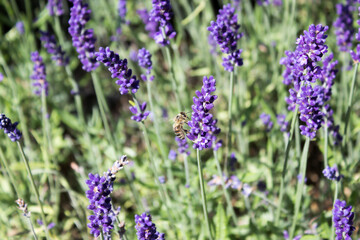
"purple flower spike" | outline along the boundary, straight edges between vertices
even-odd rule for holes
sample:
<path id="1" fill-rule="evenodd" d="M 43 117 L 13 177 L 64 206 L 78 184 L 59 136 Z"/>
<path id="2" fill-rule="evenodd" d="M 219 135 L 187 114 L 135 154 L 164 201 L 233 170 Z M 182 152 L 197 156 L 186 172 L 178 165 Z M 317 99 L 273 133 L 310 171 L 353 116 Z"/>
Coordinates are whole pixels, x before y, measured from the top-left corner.
<path id="1" fill-rule="evenodd" d="M 17 22 L 15 26 L 17 30 L 20 34 L 21 35 L 23 35 L 25 33 L 25 29 L 24 24 L 22 21 L 18 21 L 20 22 Z"/>
<path id="2" fill-rule="evenodd" d="M 78 57 L 81 62 L 83 66 L 83 70 L 90 72 L 96 69 L 100 64 L 96 61 L 95 52 L 95 44 L 96 40 L 93 29 L 85 29 L 85 25 L 90 19 L 90 15 L 91 11 L 88 7 L 88 4 L 83 3 L 82 0 L 69 0 L 73 2 L 73 6 L 70 10 L 70 15 L 68 32 L 69 32 L 72 38 L 72 42 L 78 53 Z"/>
<path id="3" fill-rule="evenodd" d="M 322 171 L 325 177 L 332 181 L 336 181 L 339 182 L 344 176 L 340 174 L 338 170 L 337 165 L 332 166 L 334 167 L 330 167 L 328 166 Z"/>
<path id="4" fill-rule="evenodd" d="M 211 21 L 210 25 L 208 28 L 211 37 L 216 41 L 219 46 L 221 51 L 228 56 L 223 57 L 223 65 L 226 71 L 230 72 L 234 71 L 234 66 L 239 66 L 243 65 L 243 61 L 241 57 L 242 49 L 237 49 L 237 44 L 238 40 L 242 37 L 242 33 L 239 33 L 240 26 L 237 21 L 237 14 L 235 14 L 235 9 L 230 5 L 232 4 L 228 4 L 223 6 L 223 8 L 219 10 L 216 21 Z"/>
<path id="5" fill-rule="evenodd" d="M 277 122 L 280 127 L 280 131 L 285 132 L 286 132 L 289 124 L 286 120 L 285 122 L 286 117 L 287 116 L 283 114 L 279 114 L 278 116 L 277 114 Z"/>
<path id="6" fill-rule="evenodd" d="M 48 53 L 52 55 L 52 60 L 54 60 L 58 66 L 64 66 L 68 64 L 69 60 L 69 58 L 67 57 L 65 57 L 65 52 L 63 51 L 62 50 L 61 46 L 57 46 L 56 39 L 55 41 L 55 36 L 50 34 L 51 33 L 47 32 L 40 31 L 41 35 L 40 39 L 43 43 L 44 47 L 46 48 Z"/>
<path id="7" fill-rule="evenodd" d="M 42 58 L 37 51 L 31 53 L 31 61 L 35 63 L 34 64 L 33 72 L 30 78 L 34 80 L 32 86 L 36 87 L 35 88 L 34 93 L 39 96 L 41 96 L 42 91 L 44 90 L 47 97 L 48 93 L 48 83 L 46 79 L 46 71 L 44 63 Z"/>
<path id="8" fill-rule="evenodd" d="M 117 78 L 116 84 L 120 86 L 119 90 L 121 95 L 126 94 L 130 91 L 135 94 L 139 88 L 139 80 L 137 80 L 136 76 L 132 74 L 132 70 L 128 67 L 127 63 L 127 59 L 120 59 L 119 55 L 111 51 L 109 47 L 104 48 L 100 47 L 99 52 L 95 52 L 96 60 L 103 63 L 107 67 L 111 74 L 111 78 Z"/>
<path id="9" fill-rule="evenodd" d="M 0 130 L 1 128 L 8 137 L 9 137 L 12 142 L 18 141 L 21 139 L 22 135 L 22 133 L 16 128 L 18 124 L 18 122 L 12 123 L 10 119 L 5 116 L 6 115 L 1 113 L 0 116 Z"/>
<path id="10" fill-rule="evenodd" d="M 0 82 L 2 82 L 4 78 L 3 74 L 1 72 L 0 74 Z"/>
<path id="11" fill-rule="evenodd" d="M 150 111 L 145 111 L 146 109 L 147 104 L 148 103 L 144 102 L 140 105 L 140 109 L 139 110 L 136 106 L 132 106 L 129 108 L 132 113 L 135 114 L 130 118 L 133 120 L 139 122 L 145 121 L 148 116 L 150 113 Z"/>
<path id="12" fill-rule="evenodd" d="M 169 152 L 168 157 L 170 160 L 175 161 L 175 160 L 177 156 L 177 155 L 176 151 L 175 151 L 171 149 Z"/>
<path id="13" fill-rule="evenodd" d="M 261 121 L 262 121 L 266 128 L 267 133 L 268 132 L 271 131 L 271 130 L 273 126 L 273 121 L 272 123 L 270 115 L 266 114 L 267 113 L 262 113 L 260 116 Z"/>
<path id="14" fill-rule="evenodd" d="M 156 226 L 155 225 L 152 221 L 152 219 L 151 215 L 144 212 L 140 215 L 135 215 L 135 228 L 137 232 L 137 239 L 140 240 L 165 240 L 165 234 L 157 232 Z"/>
<path id="15" fill-rule="evenodd" d="M 189 132 L 186 136 L 194 143 L 192 148 L 200 150 L 213 147 L 216 151 L 220 146 L 221 142 L 220 141 L 216 142 L 217 136 L 220 132 L 220 128 L 217 127 L 217 120 L 213 118 L 213 115 L 209 112 L 214 106 L 213 102 L 217 99 L 218 95 L 211 95 L 216 89 L 216 81 L 211 75 L 209 78 L 205 76 L 203 79 L 203 85 L 201 91 L 196 91 L 196 97 L 193 97 L 192 114 L 191 119 L 188 123 L 190 128 Z"/>
<path id="16" fill-rule="evenodd" d="M 148 52 L 145 48 L 141 48 L 143 49 L 140 49 L 137 56 L 138 60 L 138 62 L 139 66 L 145 69 L 146 69 L 146 75 L 149 75 L 152 69 L 152 63 L 151 58 L 152 56 L 149 51 Z M 144 80 L 147 80 L 146 76 L 141 78 Z M 150 77 L 150 80 L 154 79 L 152 78 L 154 77 Z"/>
<path id="17" fill-rule="evenodd" d="M 152 0 L 152 9 L 149 15 L 149 20 L 147 21 L 152 21 L 158 24 L 157 31 L 156 31 L 154 36 L 155 42 L 163 46 L 169 45 L 170 41 L 167 39 L 171 39 L 176 36 L 176 32 L 175 32 L 171 23 L 170 22 L 172 16 L 173 16 L 172 12 L 172 8 L 170 2 L 170 0 Z M 165 33 L 165 37 L 163 34 L 162 29 Z"/>
<path id="18" fill-rule="evenodd" d="M 284 80 L 284 84 L 288 85 L 292 84 L 294 87 L 289 90 L 290 96 L 286 98 L 289 110 L 294 111 L 297 105 L 299 106 L 300 120 L 306 124 L 300 126 L 301 134 L 306 136 L 311 139 L 315 137 L 318 129 L 325 123 L 325 119 L 331 121 L 331 114 L 325 109 L 330 109 L 325 103 L 330 100 L 331 92 L 331 87 L 337 71 L 334 68 L 337 63 L 336 61 L 332 62 L 333 55 L 331 54 L 323 60 L 324 55 L 329 50 L 325 42 L 327 36 L 325 33 L 329 27 L 320 25 L 310 25 L 308 31 L 304 31 L 304 35 L 300 35 L 296 42 L 297 46 L 294 52 L 285 51 L 286 57 L 279 62 L 287 67 L 283 74 Z M 316 84 L 319 79 L 322 85 Z"/>
<path id="19" fill-rule="evenodd" d="M 148 31 L 150 37 L 154 39 L 158 30 L 158 26 L 159 24 L 155 21 L 151 19 L 150 18 L 149 12 L 145 9 L 138 9 L 137 12 L 139 16 L 145 25 L 145 30 Z"/>
<path id="20" fill-rule="evenodd" d="M 48 2 L 48 6 L 47 6 L 49 11 L 49 15 L 52 16 L 56 15 L 57 16 L 61 16 L 64 12 L 63 7 L 62 0 L 49 0 Z"/>
<path id="21" fill-rule="evenodd" d="M 113 184 L 116 178 L 115 174 L 120 170 L 128 163 L 127 158 L 124 154 L 120 160 L 116 161 L 110 169 L 101 176 L 95 174 L 89 173 L 89 179 L 85 181 L 89 188 L 86 192 L 86 196 L 89 200 L 90 204 L 88 207 L 89 210 L 93 211 L 93 215 L 89 216 L 90 223 L 87 225 L 90 229 L 90 233 L 96 237 L 98 237 L 102 231 L 105 239 L 111 239 L 111 232 L 114 227 L 114 223 L 116 222 L 116 216 L 120 213 L 120 208 L 114 211 L 110 195 L 113 190 Z"/>
<path id="22" fill-rule="evenodd" d="M 118 12 L 119 16 L 123 19 L 125 19 L 126 13 L 127 13 L 126 2 L 128 1 L 124 0 L 119 0 L 118 5 Z"/>
<path id="23" fill-rule="evenodd" d="M 344 240 L 352 240 L 351 236 L 353 232 L 356 229 L 353 226 L 354 212 L 351 212 L 352 208 L 352 206 L 346 206 L 346 202 L 345 201 L 341 201 L 338 199 L 336 199 L 333 210 L 333 219 L 335 230 L 336 238 L 334 239 L 338 240 L 342 240 L 344 236 Z"/>
<path id="24" fill-rule="evenodd" d="M 347 0 L 346 4 L 342 4 L 340 3 L 336 5 L 336 8 L 338 17 L 334 23 L 334 27 L 336 28 L 335 32 L 338 46 L 340 51 L 347 51 L 352 48 L 353 34 L 354 36 L 355 30 L 353 24 L 352 10 L 353 7 L 351 2 Z"/>
<path id="25" fill-rule="evenodd" d="M 178 145 L 178 152 L 181 154 L 185 154 L 189 156 L 190 155 L 190 151 L 188 151 L 189 146 L 187 142 L 186 137 L 185 139 L 181 139 L 177 137 L 175 137 L 175 139 Z"/>

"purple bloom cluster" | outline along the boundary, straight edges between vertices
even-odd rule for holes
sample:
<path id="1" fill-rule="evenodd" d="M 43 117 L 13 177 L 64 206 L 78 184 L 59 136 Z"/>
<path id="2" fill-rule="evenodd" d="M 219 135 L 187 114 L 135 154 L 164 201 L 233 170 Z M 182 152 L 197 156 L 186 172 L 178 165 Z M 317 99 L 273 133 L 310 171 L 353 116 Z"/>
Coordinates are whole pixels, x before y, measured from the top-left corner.
<path id="1" fill-rule="evenodd" d="M 140 215 L 135 215 L 135 228 L 137 232 L 137 239 L 140 240 L 165 240 L 165 235 L 166 234 L 157 232 L 156 226 L 155 225 L 152 221 L 152 219 L 151 215 L 144 212 Z"/>
<path id="2" fill-rule="evenodd" d="M 46 32 L 40 31 L 41 35 L 40 39 L 43 43 L 44 46 L 49 54 L 52 54 L 52 60 L 54 60 L 58 66 L 64 66 L 68 64 L 69 63 L 69 59 L 66 55 L 65 57 L 65 53 L 62 49 L 61 46 L 57 46 L 56 40 L 54 35 L 53 35 L 48 32 Z"/>
<path id="3" fill-rule="evenodd" d="M 352 240 L 351 236 L 353 232 L 356 229 L 353 226 L 354 212 L 351 212 L 352 208 L 352 206 L 346 206 L 346 202 L 345 201 L 341 201 L 338 199 L 336 199 L 333 210 L 333 220 L 334 224 L 336 237 L 335 239 L 338 240 L 342 240 L 344 236 L 344 240 Z"/>
<path id="4" fill-rule="evenodd" d="M 152 63 L 151 58 L 152 56 L 150 52 L 144 48 L 143 48 L 139 50 L 137 57 L 139 66 L 145 69 L 146 69 L 146 75 L 143 75 L 142 73 L 141 78 L 145 81 L 147 81 L 148 80 L 147 76 L 150 75 L 152 68 Z M 155 76 L 150 76 L 149 79 L 151 81 L 153 81 L 154 77 Z"/>
<path id="5" fill-rule="evenodd" d="M 18 21 L 15 26 L 18 31 L 21 35 L 25 33 L 25 29 L 24 24 L 22 21 Z"/>
<path id="6" fill-rule="evenodd" d="M 190 128 L 189 132 L 187 136 L 190 140 L 194 142 L 193 147 L 194 149 L 198 149 L 200 150 L 213 147 L 216 151 L 221 145 L 221 140 L 216 143 L 217 136 L 220 132 L 220 128 L 216 127 L 217 120 L 213 118 L 213 115 L 209 112 L 214 106 L 213 102 L 217 99 L 217 95 L 211 95 L 216 89 L 216 81 L 213 76 L 208 77 L 204 76 L 203 81 L 203 85 L 201 91 L 196 90 L 196 97 L 193 97 L 192 114 L 191 119 L 188 123 Z"/>
<path id="7" fill-rule="evenodd" d="M 34 62 L 33 72 L 30 79 L 34 80 L 33 84 L 32 84 L 35 88 L 34 93 L 39 96 L 41 96 L 42 91 L 44 90 L 47 97 L 48 93 L 48 83 L 46 79 L 46 70 L 45 65 L 42 58 L 37 51 L 31 53 L 31 61 Z"/>
<path id="8" fill-rule="evenodd" d="M 177 156 L 177 152 L 171 149 L 169 152 L 168 157 L 170 160 L 174 161 L 175 160 Z"/>
<path id="9" fill-rule="evenodd" d="M 127 63 L 127 59 L 120 59 L 119 55 L 111 51 L 109 47 L 104 48 L 100 47 L 99 52 L 95 52 L 96 60 L 103 63 L 107 67 L 111 74 L 111 78 L 117 78 L 116 84 L 120 86 L 119 90 L 121 95 L 126 94 L 130 91 L 135 94 L 139 88 L 139 80 L 137 80 L 136 76 L 132 74 L 132 70 L 128 67 Z"/>
<path id="10" fill-rule="evenodd" d="M 88 4 L 82 2 L 82 0 L 69 0 L 73 2 L 73 6 L 70 10 L 70 15 L 68 32 L 69 32 L 72 38 L 72 42 L 78 53 L 78 57 L 81 62 L 83 66 L 82 69 L 88 72 L 95 70 L 100 64 L 96 61 L 95 52 L 95 44 L 96 40 L 93 29 L 85 29 L 85 25 L 90 19 L 90 15 L 91 11 L 88 7 Z"/>
<path id="11" fill-rule="evenodd" d="M 286 115 L 282 114 L 278 114 L 277 117 L 277 122 L 280 127 L 280 131 L 285 132 L 286 132 L 289 124 L 286 120 Z"/>
<path id="12" fill-rule="evenodd" d="M 141 103 L 143 104 L 139 104 L 139 109 L 135 106 L 133 106 L 129 107 L 130 111 L 135 115 L 131 116 L 132 121 L 133 120 L 139 122 L 145 121 L 148 116 L 150 113 L 150 111 L 145 111 L 146 109 L 147 103 L 145 102 Z"/>
<path id="13" fill-rule="evenodd" d="M 2 73 L 0 73 L 0 82 L 2 82 L 4 77 Z"/>
<path id="14" fill-rule="evenodd" d="M 281 59 L 280 64 L 286 65 L 286 69 L 283 74 L 285 85 L 293 84 L 293 88 L 289 89 L 290 96 L 286 98 L 289 110 L 294 111 L 297 105 L 299 105 L 300 118 L 306 125 L 300 125 L 301 134 L 310 138 L 314 138 L 318 129 L 324 124 L 324 120 L 326 113 L 324 112 L 325 102 L 329 100 L 331 95 L 331 86 L 336 73 L 335 66 L 337 62 L 331 62 L 332 58 L 332 54 L 324 60 L 323 67 L 320 66 L 323 56 L 329 50 L 325 43 L 327 36 L 325 33 L 329 27 L 320 25 L 310 25 L 308 31 L 304 31 L 304 35 L 300 35 L 296 42 L 297 46 L 294 52 L 286 51 L 287 57 Z M 320 80 L 323 85 L 315 85 L 316 80 Z"/>
<path id="15" fill-rule="evenodd" d="M 238 161 L 236 157 L 234 152 L 232 152 L 230 156 L 229 163 L 229 167 L 230 171 L 235 171 L 235 166 L 237 165 Z"/>
<path id="16" fill-rule="evenodd" d="M 285 240 L 289 240 L 289 236 L 288 231 L 284 230 L 283 233 L 284 238 Z M 298 235 L 294 237 L 293 240 L 300 240 L 302 236 L 303 235 Z"/>
<path id="17" fill-rule="evenodd" d="M 332 167 L 327 166 L 322 172 L 326 178 L 330 179 L 328 180 L 336 181 L 340 181 L 344 176 L 340 174 L 339 173 L 337 166 L 338 165 L 335 165 Z"/>
<path id="18" fill-rule="evenodd" d="M 175 139 L 178 145 L 178 152 L 181 154 L 185 154 L 189 156 L 190 155 L 190 151 L 188 151 L 189 146 L 187 142 L 186 137 L 185 139 L 181 139 L 177 137 L 175 137 Z"/>
<path id="19" fill-rule="evenodd" d="M 163 46 L 169 45 L 171 41 L 167 40 L 176 37 L 176 33 L 171 23 L 170 22 L 172 16 L 173 16 L 172 12 L 172 8 L 170 2 L 170 0 L 152 0 L 152 9 L 149 15 L 149 17 L 148 21 L 152 21 L 158 24 L 157 29 L 154 36 L 155 42 Z M 165 37 L 162 31 L 164 29 Z"/>
<path id="20" fill-rule="evenodd" d="M 105 239 L 111 239 L 111 232 L 114 227 L 114 224 L 116 220 L 116 217 L 121 209 L 119 208 L 114 212 L 113 208 L 110 195 L 113 190 L 113 183 L 116 177 L 115 174 L 124 167 L 124 165 L 128 164 L 127 158 L 124 154 L 120 160 L 116 161 L 110 169 L 101 176 L 95 174 L 89 173 L 89 179 L 85 181 L 89 188 L 90 189 L 86 191 L 86 195 L 89 200 L 90 204 L 88 207 L 88 209 L 93 211 L 93 215 L 89 216 L 90 223 L 87 225 L 91 229 L 90 233 L 96 237 L 98 237 L 102 231 Z"/>
<path id="21" fill-rule="evenodd" d="M 49 15 L 52 16 L 56 15 L 57 16 L 61 16 L 64 12 L 63 7 L 62 0 L 49 0 L 48 2 L 48 6 L 47 6 L 49 11 Z"/>
<path id="22" fill-rule="evenodd" d="M 211 21 L 208 31 L 210 31 L 210 36 L 216 41 L 219 46 L 221 51 L 228 55 L 225 57 L 223 57 L 223 65 L 226 71 L 230 72 L 234 71 L 234 65 L 239 66 L 243 65 L 243 61 L 241 57 L 242 49 L 237 49 L 237 41 L 243 36 L 239 32 L 240 26 L 237 21 L 237 14 L 235 14 L 235 9 L 230 5 L 232 4 L 228 4 L 223 6 L 223 8 L 219 10 L 216 21 Z"/>
<path id="23" fill-rule="evenodd" d="M 4 114 L 1 113 L 0 116 L 0 129 L 2 129 L 3 130 L 5 134 L 7 134 L 11 141 L 18 141 L 21 139 L 22 135 L 22 133 L 16 128 L 18 124 L 18 122 L 12 123 L 10 119 Z"/>
<path id="24" fill-rule="evenodd" d="M 124 0 L 119 0 L 118 5 L 118 12 L 119 16 L 123 19 L 125 18 L 127 12 L 126 3 L 128 1 Z"/>
<path id="25" fill-rule="evenodd" d="M 145 25 L 145 30 L 148 31 L 150 37 L 154 39 L 155 39 L 156 34 L 158 30 L 158 23 L 151 19 L 150 18 L 149 11 L 148 13 L 147 9 L 138 9 L 137 12 L 139 16 Z"/>
<path id="26" fill-rule="evenodd" d="M 270 1 L 268 0 L 257 0 L 257 4 L 261 6 L 265 5 L 264 6 L 271 4 L 270 3 Z"/>
<path id="27" fill-rule="evenodd" d="M 266 131 L 270 132 L 269 131 L 271 130 L 273 126 L 273 121 L 272 123 L 270 115 L 266 114 L 267 113 L 262 113 L 261 115 L 260 113 L 260 118 L 264 125 L 265 125 L 266 129 Z"/>
<path id="28" fill-rule="evenodd" d="M 345 5 L 340 3 L 336 5 L 336 8 L 338 17 L 334 23 L 334 27 L 336 28 L 335 32 L 338 46 L 340 51 L 348 51 L 352 46 L 353 37 L 355 30 L 353 26 L 352 8 L 353 8 L 351 1 L 348 0 Z"/>
<path id="29" fill-rule="evenodd" d="M 237 176 L 233 175 L 229 177 L 227 177 L 224 173 L 223 175 L 223 179 L 225 186 L 225 188 L 229 188 L 229 187 L 233 189 L 240 190 L 242 186 L 241 182 L 238 178 Z M 208 182 L 208 186 L 221 186 L 221 180 L 220 176 L 214 175 L 213 175 L 212 179 Z"/>
<path id="30" fill-rule="evenodd" d="M 357 44 L 356 51 L 350 50 L 350 54 L 354 62 L 356 63 L 360 62 L 360 44 Z M 355 36 L 356 40 L 360 42 L 360 28 L 359 26 L 358 31 Z M 360 7 L 358 7 L 358 16 L 360 16 Z M 357 19 L 357 23 L 360 27 L 360 18 L 358 21 Z M 357 1 L 359 4 L 360 2 L 359 0 L 358 0 Z"/>

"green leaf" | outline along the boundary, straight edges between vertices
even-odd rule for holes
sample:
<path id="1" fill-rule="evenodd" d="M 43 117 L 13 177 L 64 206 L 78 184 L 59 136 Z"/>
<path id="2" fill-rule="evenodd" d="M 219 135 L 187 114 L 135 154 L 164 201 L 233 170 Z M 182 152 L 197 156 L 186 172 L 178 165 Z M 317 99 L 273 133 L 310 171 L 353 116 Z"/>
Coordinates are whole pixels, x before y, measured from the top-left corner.
<path id="1" fill-rule="evenodd" d="M 217 213 L 215 217 L 216 227 L 216 235 L 215 239 L 221 239 L 225 240 L 229 238 L 227 236 L 228 234 L 228 228 L 227 230 L 228 223 L 228 219 L 227 219 L 225 211 L 222 205 L 223 204 L 218 204 L 217 211 Z"/>

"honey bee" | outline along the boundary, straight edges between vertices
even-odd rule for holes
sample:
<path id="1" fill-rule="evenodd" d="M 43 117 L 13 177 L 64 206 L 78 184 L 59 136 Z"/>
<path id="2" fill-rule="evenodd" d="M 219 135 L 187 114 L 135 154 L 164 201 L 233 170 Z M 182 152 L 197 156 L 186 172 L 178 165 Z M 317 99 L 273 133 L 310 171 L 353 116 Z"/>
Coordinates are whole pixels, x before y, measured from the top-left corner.
<path id="1" fill-rule="evenodd" d="M 184 124 L 188 124 L 187 123 L 189 119 L 185 112 L 180 112 L 179 115 L 178 113 L 174 119 L 173 130 L 176 136 L 181 139 L 184 140 L 187 133 L 189 131 L 183 128 Z"/>

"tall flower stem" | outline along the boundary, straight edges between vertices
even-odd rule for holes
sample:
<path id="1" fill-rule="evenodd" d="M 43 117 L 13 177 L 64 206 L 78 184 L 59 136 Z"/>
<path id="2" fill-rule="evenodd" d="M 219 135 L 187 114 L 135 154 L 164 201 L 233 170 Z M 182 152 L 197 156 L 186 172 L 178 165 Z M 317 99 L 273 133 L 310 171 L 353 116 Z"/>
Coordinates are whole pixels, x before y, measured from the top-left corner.
<path id="1" fill-rule="evenodd" d="M 293 112 L 291 124 L 290 134 L 288 138 L 287 137 L 287 142 L 285 148 L 285 155 L 283 165 L 281 181 L 280 185 L 279 200 L 278 206 L 275 217 L 275 226 L 278 226 L 279 221 L 280 217 L 280 212 L 283 198 L 285 181 L 285 177 L 286 173 L 287 165 L 290 149 L 291 143 L 293 138 L 295 126 L 296 126 L 296 122 L 298 122 L 298 118 L 297 116 L 299 107 L 297 104 L 295 111 Z"/>
<path id="2" fill-rule="evenodd" d="M 160 152 L 164 162 L 167 169 L 167 174 L 169 178 L 170 182 L 170 186 L 172 186 L 173 190 L 175 185 L 172 171 L 170 161 L 171 160 L 167 159 L 165 151 L 163 142 L 160 134 L 160 130 L 159 126 L 158 119 L 155 113 L 155 110 L 152 97 L 151 86 L 152 83 L 151 82 L 148 78 L 147 80 L 147 88 L 148 98 L 150 105 L 150 110 L 153 114 L 153 120 L 158 143 L 160 150 Z"/>
<path id="3" fill-rule="evenodd" d="M 18 199 L 20 197 L 19 192 L 17 188 L 17 186 L 15 182 L 13 174 L 10 169 L 8 165 L 7 161 L 3 153 L 2 149 L 0 149 L 0 158 L 3 166 L 4 166 L 8 176 L 9 176 L 9 178 L 11 185 L 12 185 L 17 196 Z"/>
<path id="4" fill-rule="evenodd" d="M 335 202 L 338 197 L 338 183 L 339 185 L 338 181 L 335 181 L 335 189 L 334 193 L 333 206 L 335 205 Z M 335 232 L 334 221 L 332 220 L 331 236 L 330 239 L 333 240 L 334 240 Z"/>
<path id="5" fill-rule="evenodd" d="M 167 60 L 171 74 L 172 87 L 175 94 L 176 101 L 178 110 L 179 112 L 183 110 L 182 107 L 182 105 L 180 99 L 177 85 L 178 85 L 176 81 L 174 70 L 172 62 L 172 60 L 170 52 L 170 47 L 168 46 L 165 47 L 165 52 Z M 165 30 L 162 27 L 162 32 L 165 39 L 166 37 Z"/>
<path id="6" fill-rule="evenodd" d="M 112 136 L 108 120 L 106 115 L 106 109 L 105 105 L 107 106 L 107 104 L 105 104 L 105 99 L 103 92 L 101 88 L 97 74 L 93 72 L 91 72 L 92 79 L 95 91 L 98 104 L 99 105 L 100 113 L 104 127 L 105 131 L 105 134 L 110 144 L 112 144 L 115 148 L 116 146 L 116 145 Z"/>
<path id="7" fill-rule="evenodd" d="M 301 175 L 301 179 L 298 181 L 297 186 L 295 204 L 295 211 L 293 217 L 292 225 L 291 227 L 289 239 L 293 239 L 295 232 L 296 225 L 302 197 L 304 184 L 306 171 L 307 162 L 308 150 L 309 150 L 310 138 L 306 136 L 306 140 L 304 145 L 302 154 L 301 159 L 299 173 Z"/>
<path id="8" fill-rule="evenodd" d="M 225 164 L 224 171 L 226 175 L 227 173 L 228 158 L 230 154 L 231 148 L 232 122 L 232 104 L 233 100 L 234 82 L 234 72 L 233 70 L 230 74 L 230 81 L 229 94 L 228 113 L 228 118 L 229 116 L 228 123 L 227 142 L 227 150 L 225 160 Z"/>
<path id="9" fill-rule="evenodd" d="M 18 140 L 17 143 L 20 153 L 25 165 L 28 175 L 31 185 L 35 194 L 36 199 L 41 211 L 40 210 L 41 218 L 42 222 L 43 220 L 43 225 L 45 229 L 46 237 L 47 240 L 49 240 L 50 239 L 49 232 L 47 228 L 48 225 L 46 219 L 44 212 L 42 202 L 41 204 L 40 198 L 37 187 L 36 187 L 31 170 L 27 159 L 25 155 L 22 147 L 20 142 Z"/>
<path id="10" fill-rule="evenodd" d="M 201 150 L 197 149 L 197 158 L 198 170 L 199 178 L 201 193 L 203 209 L 205 220 L 205 224 L 206 224 L 209 236 L 209 238 L 210 240 L 214 239 L 212 237 L 210 224 L 208 216 L 207 206 L 206 201 L 206 196 L 205 192 L 203 176 L 203 171 L 200 156 L 200 151 Z"/>
<path id="11" fill-rule="evenodd" d="M 350 97 L 349 95 L 347 110 L 345 120 L 344 137 L 345 135 L 344 144 L 345 147 L 346 142 L 349 138 L 349 131 L 347 131 L 350 118 L 351 111 L 353 99 L 353 97 L 355 89 L 355 83 L 357 75 L 358 67 L 359 63 L 356 63 L 352 80 L 350 91 Z"/>
<path id="12" fill-rule="evenodd" d="M 28 223 L 34 238 L 36 240 L 38 239 L 34 229 L 32 221 L 30 217 L 28 218 L 26 219 L 28 219 Z"/>
<path id="13" fill-rule="evenodd" d="M 237 221 L 233 206 L 231 202 L 231 200 L 228 192 L 225 186 L 225 183 L 223 177 L 223 173 L 221 169 L 220 163 L 217 156 L 217 151 L 213 150 L 213 153 L 217 168 L 219 176 L 220 176 L 222 188 L 223 189 L 223 193 L 225 197 L 228 207 L 228 212 L 230 212 L 232 219 L 232 220 L 235 225 Z"/>

